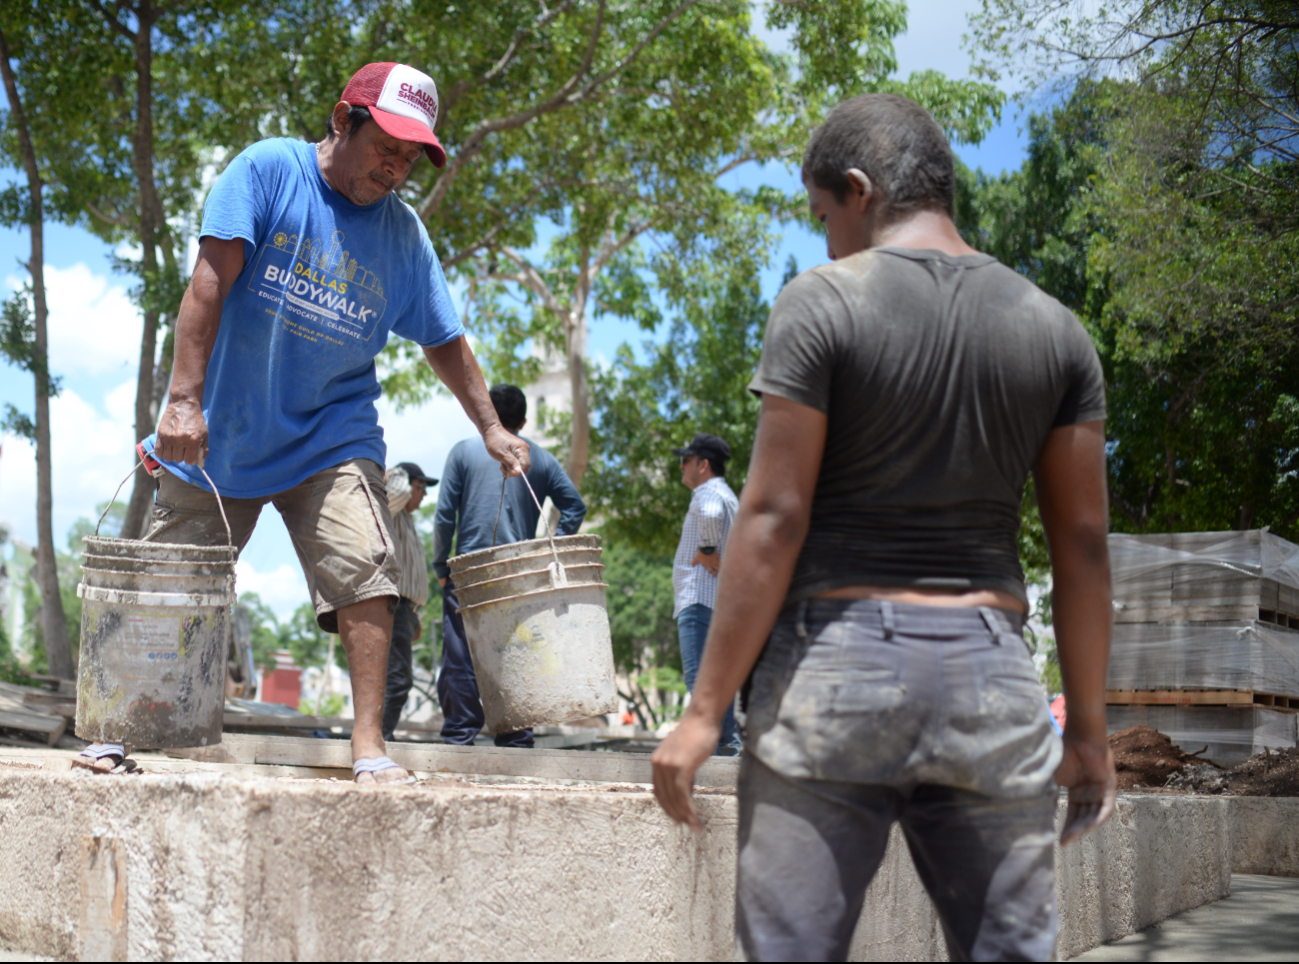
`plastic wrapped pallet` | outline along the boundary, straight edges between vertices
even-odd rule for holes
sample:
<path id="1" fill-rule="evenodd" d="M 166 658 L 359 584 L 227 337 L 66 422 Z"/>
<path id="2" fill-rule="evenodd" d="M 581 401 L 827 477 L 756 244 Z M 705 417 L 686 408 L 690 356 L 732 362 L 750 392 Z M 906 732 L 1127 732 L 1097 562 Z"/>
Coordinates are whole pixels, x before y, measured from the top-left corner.
<path id="1" fill-rule="evenodd" d="M 1299 714 L 1255 706 L 1221 706 L 1111 705 L 1106 708 L 1109 733 L 1139 725 L 1147 725 L 1169 736 L 1172 742 L 1191 753 L 1204 749 L 1202 757 L 1224 767 L 1233 766 L 1266 749 L 1273 750 L 1296 746 L 1299 741 Z"/>
<path id="2" fill-rule="evenodd" d="M 1246 690 L 1299 698 L 1299 632 L 1254 620 L 1223 623 L 1115 624 L 1108 673 L 1108 690 Z"/>
<path id="3" fill-rule="evenodd" d="M 1220 621 L 1265 619 L 1299 626 L 1299 547 L 1264 530 L 1176 533 L 1137 536 L 1116 534 L 1109 537 L 1116 623 Z"/>

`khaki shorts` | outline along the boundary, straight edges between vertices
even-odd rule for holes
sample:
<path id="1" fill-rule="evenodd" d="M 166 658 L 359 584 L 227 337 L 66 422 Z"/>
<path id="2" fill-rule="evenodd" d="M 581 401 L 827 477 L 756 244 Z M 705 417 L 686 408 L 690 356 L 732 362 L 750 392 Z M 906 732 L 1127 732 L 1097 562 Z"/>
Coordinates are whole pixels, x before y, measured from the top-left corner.
<path id="1" fill-rule="evenodd" d="M 369 459 L 354 459 L 314 474 L 297 486 L 275 495 L 256 498 L 228 498 L 222 499 L 235 547 L 242 551 L 250 539 L 263 506 L 270 503 L 279 511 L 292 539 L 309 588 L 321 630 L 338 633 L 337 610 L 368 599 L 387 596 L 396 606 L 400 571 L 394 548 L 393 523 L 388 506 L 382 468 Z M 168 473 L 161 478 L 146 541 L 198 545 L 218 545 L 227 543 L 227 534 L 215 496 Z"/>

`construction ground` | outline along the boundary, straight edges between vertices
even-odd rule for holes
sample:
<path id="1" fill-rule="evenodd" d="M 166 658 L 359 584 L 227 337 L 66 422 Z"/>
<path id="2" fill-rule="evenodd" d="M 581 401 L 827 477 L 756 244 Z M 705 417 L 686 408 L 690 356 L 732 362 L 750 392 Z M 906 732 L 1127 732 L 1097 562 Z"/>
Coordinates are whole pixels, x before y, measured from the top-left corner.
<path id="1" fill-rule="evenodd" d="M 648 791 L 649 761 L 645 753 L 394 744 L 391 755 L 421 778 L 415 786 L 375 790 L 350 784 L 348 745 L 342 740 L 230 734 L 201 761 L 138 753 L 141 772 L 107 777 L 71 768 L 72 750 L 0 747 L 0 945 L 15 959 L 144 960 L 734 960 L 733 894 L 736 837 L 735 760 L 715 759 L 699 771 L 699 806 L 707 828 L 701 837 L 670 824 Z M 1059 856 L 1060 958 L 1096 960 L 1281 960 L 1299 956 L 1299 798 L 1149 790 L 1123 793 L 1112 821 Z M 852 960 L 944 960 L 948 956 L 938 922 L 896 832 L 855 934 Z"/>

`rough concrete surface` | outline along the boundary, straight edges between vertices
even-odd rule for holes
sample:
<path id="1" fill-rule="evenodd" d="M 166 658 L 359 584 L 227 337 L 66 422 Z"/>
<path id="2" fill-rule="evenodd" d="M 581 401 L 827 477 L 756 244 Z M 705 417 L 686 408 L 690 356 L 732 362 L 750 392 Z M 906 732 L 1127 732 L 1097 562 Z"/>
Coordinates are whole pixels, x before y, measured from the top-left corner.
<path id="1" fill-rule="evenodd" d="M 1229 802 L 1228 798 L 1140 794 L 1121 794 L 1112 819 L 1098 831 L 1057 854 L 1057 890 L 1060 896 L 1062 925 L 1056 953 L 1067 959 L 1099 944 L 1130 934 L 1179 912 L 1218 899 L 1229 892 L 1232 863 Z"/>
<path id="2" fill-rule="evenodd" d="M 106 777 L 0 767 L 0 947 L 59 958 L 156 960 L 575 959 L 734 960 L 733 918 L 736 811 L 734 796 L 715 793 L 697 797 L 708 828 L 700 838 L 670 824 L 644 788 L 434 787 L 364 790 L 340 781 L 251 779 L 215 773 Z M 1062 957 L 1226 894 L 1231 864 L 1225 799 L 1123 796 L 1115 821 L 1062 856 Z M 873 887 L 852 950 L 858 960 L 946 959 L 940 928 L 897 834 Z"/>
<path id="3" fill-rule="evenodd" d="M 1237 874 L 1232 877 L 1232 893 L 1223 899 L 1185 912 L 1136 934 L 1086 952 L 1073 959 L 1080 961 L 1294 961 L 1299 955 L 1299 881 L 1291 878 Z"/>
<path id="4" fill-rule="evenodd" d="M 1233 871 L 1238 874 L 1259 874 L 1299 878 L 1299 798 L 1236 797 L 1231 800 L 1232 822 Z M 1294 956 L 1299 957 L 1299 945 Z"/>

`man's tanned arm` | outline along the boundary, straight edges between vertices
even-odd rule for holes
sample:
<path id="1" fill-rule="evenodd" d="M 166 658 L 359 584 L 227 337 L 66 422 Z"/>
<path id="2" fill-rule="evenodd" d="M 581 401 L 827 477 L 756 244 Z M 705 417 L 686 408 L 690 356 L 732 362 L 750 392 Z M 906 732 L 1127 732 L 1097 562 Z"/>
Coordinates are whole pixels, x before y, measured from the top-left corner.
<path id="1" fill-rule="evenodd" d="M 481 434 L 490 455 L 501 464 L 502 472 L 507 476 L 522 475 L 531 469 L 528 446 L 502 426 L 492 403 L 480 369 L 466 336 L 462 336 L 438 347 L 424 348 L 424 354 L 434 372 L 460 402 L 462 406 Z"/>
<path id="2" fill-rule="evenodd" d="M 759 657 L 783 605 L 810 522 L 813 498 L 822 460 L 828 421 L 817 409 L 771 395 L 764 395 L 752 462 L 729 538 L 704 656 L 689 707 L 676 728 L 652 755 L 655 796 L 672 819 L 702 829 L 691 798 L 695 771 L 716 750 L 723 715 Z"/>
<path id="3" fill-rule="evenodd" d="M 159 424 L 155 455 L 165 461 L 203 466 L 207 454 L 208 432 L 202 409 L 207 370 L 219 329 L 224 301 L 244 267 L 244 239 L 227 240 L 206 236 L 201 238 L 196 265 L 177 316 L 173 374 L 167 407 Z"/>
<path id="4" fill-rule="evenodd" d="M 1064 845 L 1105 821 L 1113 810 L 1116 792 L 1116 775 L 1107 736 L 1105 691 L 1112 619 L 1110 570 L 1107 545 L 1108 523 L 1104 422 L 1094 421 L 1053 429 L 1033 471 L 1039 508 L 1048 543 L 1053 573 L 1053 617 L 1067 710 L 1064 740 L 1064 757 L 1056 773 L 1057 783 L 1069 789 L 1068 811 L 1060 842 Z"/>

